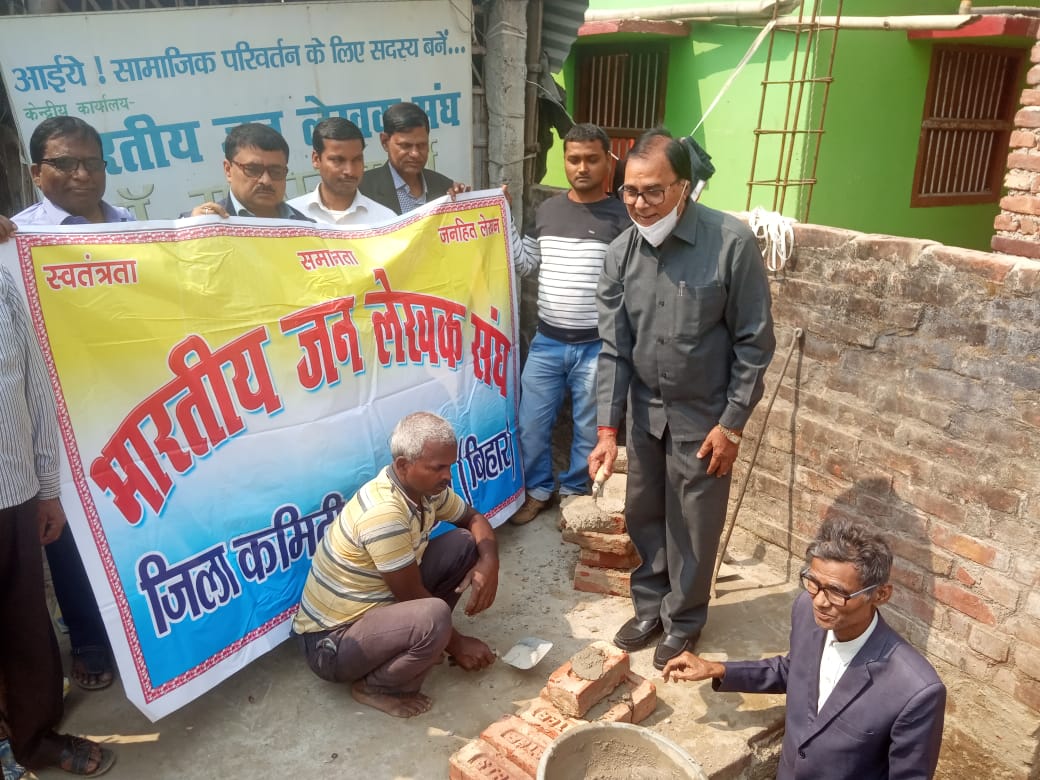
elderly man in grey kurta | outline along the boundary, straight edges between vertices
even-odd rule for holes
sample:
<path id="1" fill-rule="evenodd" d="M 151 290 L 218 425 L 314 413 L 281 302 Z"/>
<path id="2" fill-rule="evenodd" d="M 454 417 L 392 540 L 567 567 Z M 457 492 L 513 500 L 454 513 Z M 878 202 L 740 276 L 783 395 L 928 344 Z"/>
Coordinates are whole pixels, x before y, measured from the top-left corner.
<path id="1" fill-rule="evenodd" d="M 634 225 L 610 245 L 597 294 L 602 345 L 598 363 L 598 443 L 589 458 L 591 475 L 604 465 L 610 472 L 617 452 L 616 435 L 628 397 L 627 441 L 629 464 L 625 514 L 630 535 L 642 561 L 630 579 L 635 616 L 622 626 L 613 641 L 624 650 L 638 650 L 664 631 L 653 658 L 656 669 L 695 644 L 706 620 L 712 570 L 725 517 L 732 469 L 746 423 L 763 392 L 763 379 L 775 347 L 768 280 L 757 243 L 749 229 L 734 217 L 692 202 L 689 148 L 662 129 L 644 133 L 629 153 L 621 193 Z"/>

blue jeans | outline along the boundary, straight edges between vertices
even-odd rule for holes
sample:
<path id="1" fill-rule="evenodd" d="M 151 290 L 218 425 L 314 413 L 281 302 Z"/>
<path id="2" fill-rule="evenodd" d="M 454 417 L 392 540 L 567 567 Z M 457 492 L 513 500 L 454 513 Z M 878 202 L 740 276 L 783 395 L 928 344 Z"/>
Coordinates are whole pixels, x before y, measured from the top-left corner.
<path id="1" fill-rule="evenodd" d="M 571 344 L 558 341 L 537 332 L 531 344 L 521 379 L 522 392 L 519 410 L 520 443 L 523 460 L 527 493 L 538 500 L 549 500 L 555 487 L 552 466 L 552 434 L 554 424 L 566 391 L 570 389 L 573 415 L 573 432 L 569 468 L 559 476 L 560 495 L 582 495 L 588 492 L 588 456 L 596 444 L 596 367 L 601 341 Z"/>

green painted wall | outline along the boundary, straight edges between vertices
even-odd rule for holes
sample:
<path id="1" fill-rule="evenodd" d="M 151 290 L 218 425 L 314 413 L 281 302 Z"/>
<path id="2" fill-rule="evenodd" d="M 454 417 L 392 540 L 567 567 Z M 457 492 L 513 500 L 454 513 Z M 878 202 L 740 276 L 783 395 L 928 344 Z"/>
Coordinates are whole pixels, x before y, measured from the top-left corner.
<path id="1" fill-rule="evenodd" d="M 831 86 L 809 221 L 864 231 L 933 239 L 946 244 L 988 250 L 998 204 L 918 208 L 909 205 L 932 48 L 928 41 L 909 41 L 905 32 L 843 30 L 839 35 Z M 768 38 L 695 136 L 713 157 L 717 172 L 701 199 L 718 209 L 743 210 L 748 203 L 748 187 L 768 45 Z M 693 23 L 689 38 L 671 39 L 665 125 L 676 134 L 691 132 L 761 28 Z M 779 135 L 760 140 L 756 178 L 776 178 L 778 172 L 794 180 L 808 176 L 814 150 L 807 135 L 797 137 L 793 150 Z M 957 0 L 844 0 L 844 16 L 957 13 Z M 798 91 L 792 92 L 791 111 L 799 110 L 799 128 L 814 127 L 824 91 L 818 86 L 805 90 L 798 110 Z M 784 33 L 776 38 L 770 67 L 772 79 L 789 77 L 796 36 Z M 785 88 L 771 87 L 762 128 L 784 127 Z M 562 145 L 557 141 L 550 153 L 546 184 L 566 186 L 562 165 Z M 598 10 L 659 5 L 651 0 L 593 0 L 589 6 Z M 783 213 L 798 216 L 806 189 L 791 188 L 784 201 Z M 755 187 L 750 204 L 777 209 L 773 188 Z M 569 108 L 573 108 L 573 56 L 559 78 L 568 90 Z M 825 70 L 831 39 L 820 35 L 815 57 Z M 575 44 L 606 43 L 634 36 L 595 36 Z M 823 13 L 832 13 L 837 0 L 832 0 Z"/>
<path id="2" fill-rule="evenodd" d="M 677 135 L 690 133 L 756 37 L 761 28 L 694 24 L 689 38 L 669 38 L 669 68 L 664 125 Z M 747 197 L 747 182 L 750 176 L 754 139 L 762 93 L 761 87 L 768 39 L 744 69 L 697 133 L 696 138 L 712 156 L 717 171 L 702 196 L 702 201 L 718 208 L 743 210 Z M 548 156 L 548 169 L 543 184 L 567 187 L 562 164 L 562 145 L 557 138 Z M 660 41 L 658 36 L 636 36 L 631 34 L 598 36 L 582 39 L 577 45 L 645 40 Z M 569 111 L 574 109 L 574 59 L 572 55 L 557 78 L 567 90 Z M 766 113 L 769 123 L 782 124 L 783 104 L 771 101 Z M 778 45 L 773 54 L 773 68 L 789 65 L 790 45 L 782 50 Z M 593 7 L 609 7 L 604 0 Z M 631 8 L 631 2 L 619 4 Z"/>
<path id="3" fill-rule="evenodd" d="M 966 206 L 910 208 L 910 199 L 933 44 L 927 41 L 909 41 L 906 32 L 840 31 L 832 87 L 826 113 L 826 134 L 822 145 L 809 221 L 863 231 L 932 239 L 945 244 L 989 251 L 993 220 L 1000 210 L 997 203 Z M 844 15 L 878 15 L 908 13 L 904 0 L 845 0 Z M 913 13 L 956 13 L 956 4 L 940 0 L 917 0 Z"/>

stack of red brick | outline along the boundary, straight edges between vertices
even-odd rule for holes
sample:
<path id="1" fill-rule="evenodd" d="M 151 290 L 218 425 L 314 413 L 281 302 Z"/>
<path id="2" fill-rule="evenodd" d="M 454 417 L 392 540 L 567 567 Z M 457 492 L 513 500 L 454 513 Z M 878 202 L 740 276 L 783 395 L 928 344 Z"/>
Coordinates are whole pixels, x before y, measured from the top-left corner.
<path id="1" fill-rule="evenodd" d="M 640 723 L 656 709 L 656 688 L 651 682 L 630 671 L 628 654 L 604 642 L 597 642 L 553 672 L 540 696 L 517 715 L 507 715 L 484 730 L 478 738 L 468 743 L 450 758 L 449 780 L 529 780 L 535 776 L 542 755 L 554 740 L 566 730 L 589 720 Z M 590 675 L 586 669 L 579 674 L 573 666 L 578 657 L 591 651 L 602 657 L 602 668 Z"/>
<path id="2" fill-rule="evenodd" d="M 561 508 L 561 525 L 564 540 L 579 545 L 581 549 L 574 577 L 574 589 L 581 591 L 630 597 L 630 573 L 641 561 L 627 533 L 624 513 L 625 471 L 627 462 L 622 450 L 615 466 L 617 472 L 606 484 L 602 498 L 582 497 L 573 499 Z"/>

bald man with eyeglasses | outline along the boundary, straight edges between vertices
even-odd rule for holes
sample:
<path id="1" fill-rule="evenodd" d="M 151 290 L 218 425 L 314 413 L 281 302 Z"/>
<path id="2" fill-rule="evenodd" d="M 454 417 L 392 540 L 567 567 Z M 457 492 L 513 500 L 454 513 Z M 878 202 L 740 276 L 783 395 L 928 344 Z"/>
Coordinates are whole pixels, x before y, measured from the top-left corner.
<path id="1" fill-rule="evenodd" d="M 862 780 L 898 778 L 931 778 L 935 772 L 942 739 L 946 688 L 929 662 L 885 622 L 878 609 L 891 598 L 893 587 L 889 582 L 893 554 L 884 539 L 868 526 L 847 518 L 825 519 L 806 553 L 806 567 L 799 576 L 804 592 L 795 599 L 791 619 L 790 649 L 786 655 L 755 661 L 710 662 L 687 651 L 669 661 L 663 670 L 666 681 L 711 679 L 713 690 L 749 693 L 786 693 L 787 700 L 784 737 L 777 780 Z"/>
<path id="2" fill-rule="evenodd" d="M 601 342 L 597 365 L 598 441 L 589 456 L 589 473 L 594 477 L 602 466 L 609 476 L 617 454 L 618 429 L 627 407 L 628 478 L 625 505 L 626 528 L 642 562 L 630 575 L 634 616 L 617 630 L 613 643 L 628 652 L 644 649 L 661 634 L 652 661 L 657 670 L 678 653 L 694 648 L 707 620 L 712 573 L 727 507 L 732 470 L 745 425 L 763 394 L 765 374 L 775 347 L 768 278 L 755 237 L 739 219 L 691 200 L 696 186 L 691 152 L 695 150 L 660 127 L 643 134 L 628 153 L 620 195 L 633 224 L 609 245 L 597 287 L 598 328 Z"/>
<path id="3" fill-rule="evenodd" d="M 286 180 L 288 173 L 289 146 L 281 134 L 269 126 L 258 123 L 246 123 L 230 129 L 224 142 L 225 159 L 222 167 L 230 188 L 228 195 L 220 202 L 210 201 L 197 206 L 190 212 L 190 216 L 215 215 L 225 218 L 232 216 L 314 221 L 285 202 Z"/>

